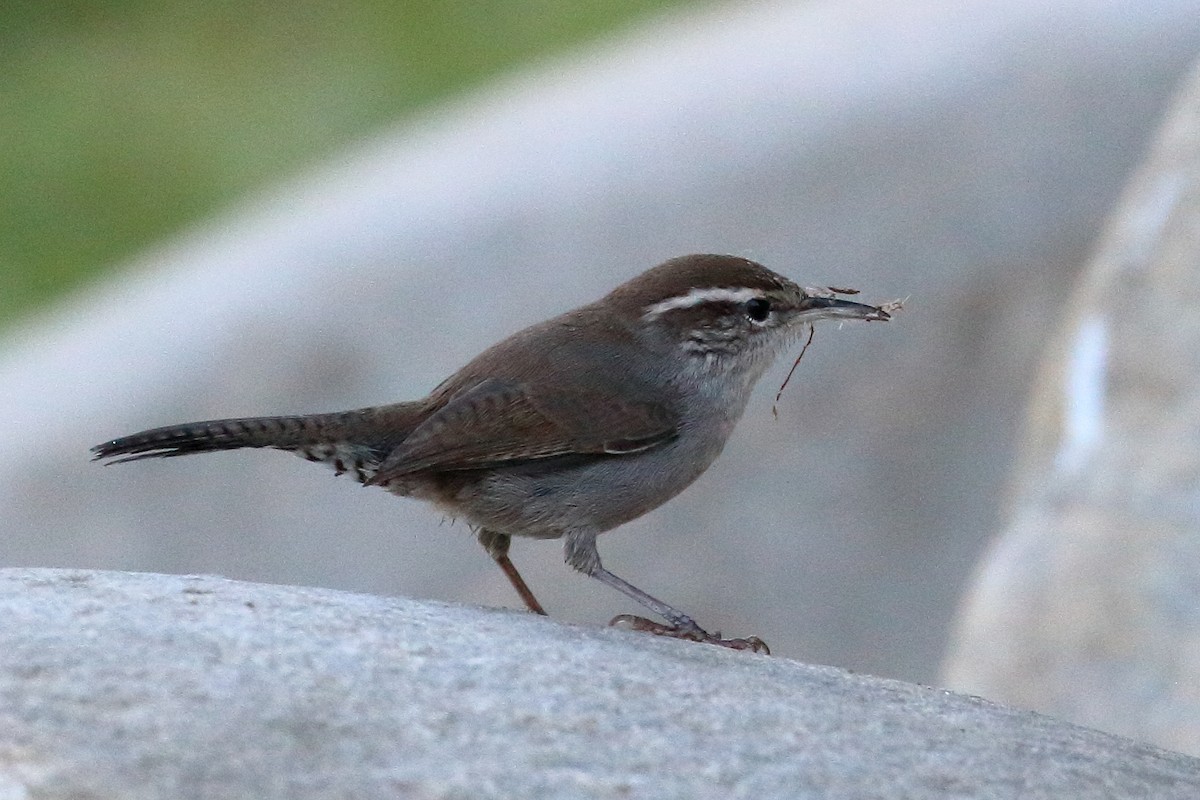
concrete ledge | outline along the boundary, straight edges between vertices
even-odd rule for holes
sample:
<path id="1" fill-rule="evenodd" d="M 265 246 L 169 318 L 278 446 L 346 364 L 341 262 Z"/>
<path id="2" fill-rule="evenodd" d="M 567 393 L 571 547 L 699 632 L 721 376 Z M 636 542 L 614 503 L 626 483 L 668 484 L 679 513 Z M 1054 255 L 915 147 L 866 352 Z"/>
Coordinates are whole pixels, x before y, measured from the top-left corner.
<path id="1" fill-rule="evenodd" d="M 772 658 L 597 627 L 571 626 L 521 613 L 206 577 L 11 568 L 0 574 L 0 798 L 143 798 L 494 797 L 822 797 L 1090 798 L 1200 796 L 1200 760 L 951 693 Z"/>

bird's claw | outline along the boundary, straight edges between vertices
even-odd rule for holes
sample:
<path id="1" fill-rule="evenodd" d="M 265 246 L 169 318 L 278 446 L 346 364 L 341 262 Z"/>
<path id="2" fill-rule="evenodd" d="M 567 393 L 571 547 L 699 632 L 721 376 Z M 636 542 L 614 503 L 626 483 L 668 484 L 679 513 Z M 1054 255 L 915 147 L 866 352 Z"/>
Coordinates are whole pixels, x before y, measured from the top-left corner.
<path id="1" fill-rule="evenodd" d="M 694 625 L 686 627 L 666 625 L 640 616 L 629 614 L 621 614 L 611 619 L 609 626 L 628 630 L 639 631 L 668 637 L 717 645 L 736 650 L 748 650 L 755 653 L 770 654 L 769 648 L 763 640 L 756 636 L 726 639 L 721 637 L 719 633 L 711 634 Z"/>

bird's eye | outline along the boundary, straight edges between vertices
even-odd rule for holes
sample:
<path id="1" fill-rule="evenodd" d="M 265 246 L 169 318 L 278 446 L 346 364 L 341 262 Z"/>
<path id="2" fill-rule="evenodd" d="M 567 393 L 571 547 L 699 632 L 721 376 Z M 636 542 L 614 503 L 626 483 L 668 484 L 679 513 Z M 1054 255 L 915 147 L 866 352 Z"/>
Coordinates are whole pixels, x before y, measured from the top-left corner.
<path id="1" fill-rule="evenodd" d="M 746 313 L 750 320 L 761 323 L 766 320 L 770 313 L 771 309 L 771 305 L 769 301 L 763 298 L 752 298 L 745 304 Z"/>

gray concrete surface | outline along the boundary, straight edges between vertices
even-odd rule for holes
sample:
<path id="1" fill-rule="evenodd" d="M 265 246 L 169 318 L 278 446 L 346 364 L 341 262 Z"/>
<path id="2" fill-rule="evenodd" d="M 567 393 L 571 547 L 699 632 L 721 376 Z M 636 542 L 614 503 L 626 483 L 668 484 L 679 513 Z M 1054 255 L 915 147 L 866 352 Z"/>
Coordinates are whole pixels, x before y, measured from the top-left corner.
<path id="1" fill-rule="evenodd" d="M 202 577 L 77 571 L 0 569 L 0 799 L 231 798 L 631 798 L 988 798 L 1181 798 L 1200 797 L 1200 760 L 955 694 L 791 661 L 591 626 L 572 626 L 518 612 Z"/>
<path id="2" fill-rule="evenodd" d="M 1195 313 L 1200 301 L 1200 71 L 1198 63 L 1147 160 L 1130 185 L 1105 234 L 1102 245 L 1074 292 L 1066 319 L 1048 349 L 1028 425 L 1027 440 L 1008 528 L 989 550 L 964 606 L 944 674 L 951 686 L 1200 755 L 1200 497 L 1200 321 Z"/>
<path id="3" fill-rule="evenodd" d="M 498 82 L 357 147 L 144 255 L 120 277 L 6 337 L 0 348 L 0 564 L 198 572 L 489 604 L 514 604 L 507 584 L 463 528 L 440 527 L 436 511 L 356 486 L 280 453 L 249 453 L 102 468 L 86 461 L 91 444 L 144 427 L 203 417 L 333 410 L 419 396 L 478 350 L 521 326 L 587 300 L 665 257 L 691 251 L 739 252 L 808 283 L 858 286 L 873 300 L 912 295 L 896 325 L 821 330 L 773 420 L 769 401 L 787 365 L 771 373 L 722 459 L 692 490 L 648 517 L 603 537 L 600 548 L 610 568 L 717 629 L 763 635 L 784 655 L 932 682 L 958 594 L 984 541 L 994 530 L 1033 370 L 1075 273 L 1186 63 L 1200 48 L 1195 0 L 848 0 L 699 5 L 624 36 Z M 570 573 L 553 543 L 517 543 L 514 556 L 550 611 L 567 620 L 598 622 L 631 608 L 614 593 Z"/>

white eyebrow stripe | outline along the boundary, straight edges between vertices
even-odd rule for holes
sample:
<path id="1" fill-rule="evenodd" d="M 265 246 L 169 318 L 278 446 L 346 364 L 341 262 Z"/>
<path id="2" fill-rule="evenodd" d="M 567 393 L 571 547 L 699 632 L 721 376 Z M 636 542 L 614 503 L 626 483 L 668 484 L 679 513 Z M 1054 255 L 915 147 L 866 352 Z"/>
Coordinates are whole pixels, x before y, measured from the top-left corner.
<path id="1" fill-rule="evenodd" d="M 674 310 L 692 307 L 707 302 L 719 302 L 742 303 L 755 298 L 762 298 L 765 294 L 762 290 L 745 288 L 732 289 L 731 288 L 693 288 L 687 294 L 668 298 L 647 307 L 644 312 L 643 319 L 650 320 Z"/>

